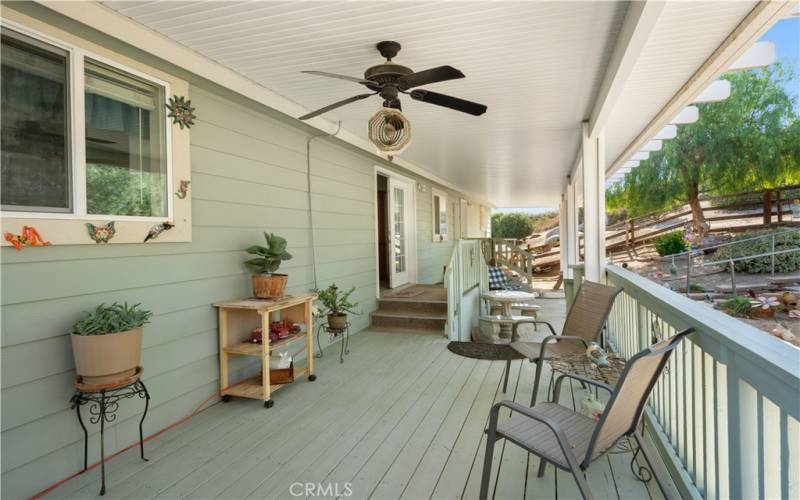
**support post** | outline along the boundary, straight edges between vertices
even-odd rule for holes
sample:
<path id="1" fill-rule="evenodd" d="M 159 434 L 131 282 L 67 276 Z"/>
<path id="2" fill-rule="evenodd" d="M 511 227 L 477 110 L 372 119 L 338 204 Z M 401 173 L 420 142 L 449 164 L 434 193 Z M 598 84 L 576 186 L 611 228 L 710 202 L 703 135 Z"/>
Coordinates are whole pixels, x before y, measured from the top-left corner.
<path id="1" fill-rule="evenodd" d="M 570 265 L 578 263 L 577 228 L 577 207 L 575 179 L 571 179 L 570 183 L 567 187 L 567 218 L 566 251 L 567 265 L 565 271 L 565 277 L 572 278 L 572 272 Z"/>
<path id="2" fill-rule="evenodd" d="M 584 121 L 582 146 L 583 172 L 584 226 L 584 251 L 585 275 L 587 280 L 599 283 L 605 272 L 605 151 L 604 130 L 600 130 L 594 138 L 589 135 L 589 123 Z"/>
<path id="3" fill-rule="evenodd" d="M 563 279 L 568 277 L 567 269 L 568 263 L 566 247 L 567 237 L 567 213 L 566 192 L 562 192 L 561 197 L 561 201 L 559 205 L 559 237 L 560 259 L 560 267 Z"/>

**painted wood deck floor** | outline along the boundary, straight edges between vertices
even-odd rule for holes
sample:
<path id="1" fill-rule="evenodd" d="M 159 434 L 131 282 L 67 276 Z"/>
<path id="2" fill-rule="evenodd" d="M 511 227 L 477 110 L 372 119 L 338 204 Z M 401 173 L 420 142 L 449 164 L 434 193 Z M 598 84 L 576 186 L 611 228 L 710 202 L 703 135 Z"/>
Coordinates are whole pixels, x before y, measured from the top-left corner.
<path id="1" fill-rule="evenodd" d="M 274 394 L 275 406 L 267 410 L 257 401 L 235 399 L 228 404 L 217 403 L 182 425 L 145 444 L 146 462 L 139 461 L 136 448 L 107 463 L 107 498 L 290 498 L 305 497 L 304 486 L 291 486 L 295 483 L 337 487 L 341 497 L 360 498 L 477 498 L 485 443 L 483 431 L 492 402 L 506 398 L 529 403 L 533 379 L 532 363 L 513 362 L 508 394 L 502 394 L 503 362 L 474 360 L 456 356 L 446 349 L 447 340 L 439 336 L 409 333 L 365 331 L 351 338 L 351 354 L 340 365 L 337 345 L 332 346 L 322 359 L 317 360 L 317 382 L 303 380 Z M 496 446 L 495 467 L 492 488 L 495 498 L 579 498 L 573 477 L 548 466 L 545 478 L 536 478 L 537 458 L 531 458 L 515 445 Z M 661 498 L 654 485 L 636 481 L 629 468 L 630 454 L 613 454 L 594 463 L 587 476 L 596 498 L 631 499 Z M 53 498 L 93 498 L 99 491 L 99 470 L 91 470 L 50 493 Z M 579 384 L 562 394 L 563 404 L 580 404 L 581 390 Z M 563 301 L 552 301 L 544 310 L 563 317 Z M 313 497 L 332 498 L 338 492 L 321 490 Z"/>

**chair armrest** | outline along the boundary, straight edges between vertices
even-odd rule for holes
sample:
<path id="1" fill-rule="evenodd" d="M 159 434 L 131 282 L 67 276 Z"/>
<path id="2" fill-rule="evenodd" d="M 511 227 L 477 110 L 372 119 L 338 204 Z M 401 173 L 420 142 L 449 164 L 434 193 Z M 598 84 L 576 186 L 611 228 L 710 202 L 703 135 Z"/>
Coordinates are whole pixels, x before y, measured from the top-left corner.
<path id="1" fill-rule="evenodd" d="M 569 378 L 577 380 L 586 384 L 592 385 L 599 388 L 607 391 L 609 395 L 613 393 L 613 389 L 608 385 L 600 381 L 595 380 L 572 373 L 564 373 L 557 378 L 554 386 L 553 397 L 553 402 L 558 403 L 562 381 L 565 378 Z"/>
<path id="2" fill-rule="evenodd" d="M 539 320 L 532 319 L 528 320 L 527 319 L 525 320 L 521 320 L 517 322 L 521 324 L 523 323 L 528 324 L 542 324 L 546 325 L 551 332 L 553 337 L 554 336 L 558 336 L 552 325 L 548 322 Z M 549 338 L 551 337 L 546 337 Z"/>
<path id="3" fill-rule="evenodd" d="M 553 335 L 544 338 L 541 343 L 540 351 L 539 360 L 544 360 L 548 343 L 560 342 L 565 340 L 582 342 L 587 349 L 589 346 L 586 340 L 581 337 L 577 336 Z"/>
<path id="4" fill-rule="evenodd" d="M 490 424 L 487 430 L 490 439 L 495 439 L 495 434 L 497 426 L 498 415 L 501 407 L 505 407 L 515 412 L 520 413 L 547 426 L 554 434 L 559 444 L 566 459 L 575 470 L 579 470 L 577 462 L 571 452 L 569 451 L 572 447 L 563 431 L 555 421 L 548 417 L 538 412 L 533 408 L 525 406 L 510 400 L 505 400 L 497 403 L 493 406 L 490 412 Z"/>

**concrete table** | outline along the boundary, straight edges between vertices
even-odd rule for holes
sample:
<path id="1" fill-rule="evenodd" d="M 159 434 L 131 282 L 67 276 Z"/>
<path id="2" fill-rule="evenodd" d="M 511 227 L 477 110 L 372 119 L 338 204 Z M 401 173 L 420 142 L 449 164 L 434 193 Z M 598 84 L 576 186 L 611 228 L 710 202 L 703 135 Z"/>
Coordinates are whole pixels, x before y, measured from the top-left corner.
<path id="1" fill-rule="evenodd" d="M 488 302 L 491 308 L 491 303 L 496 303 L 501 305 L 502 309 L 502 316 L 511 320 L 512 314 L 512 306 L 515 304 L 525 304 L 532 303 L 538 296 L 536 293 L 513 290 L 494 290 L 482 294 L 482 298 Z M 502 336 L 510 336 L 512 328 L 510 324 L 505 324 L 501 326 Z"/>

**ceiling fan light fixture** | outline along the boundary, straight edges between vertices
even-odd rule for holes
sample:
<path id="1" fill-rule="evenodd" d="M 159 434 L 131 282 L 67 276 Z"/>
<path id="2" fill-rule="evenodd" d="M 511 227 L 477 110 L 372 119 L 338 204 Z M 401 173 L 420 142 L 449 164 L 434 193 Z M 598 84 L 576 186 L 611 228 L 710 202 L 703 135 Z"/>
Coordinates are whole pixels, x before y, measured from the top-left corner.
<path id="1" fill-rule="evenodd" d="M 370 118 L 368 125 L 368 135 L 370 140 L 376 147 L 379 153 L 393 156 L 402 152 L 411 144 L 411 125 L 408 119 L 397 109 L 383 107 Z"/>

